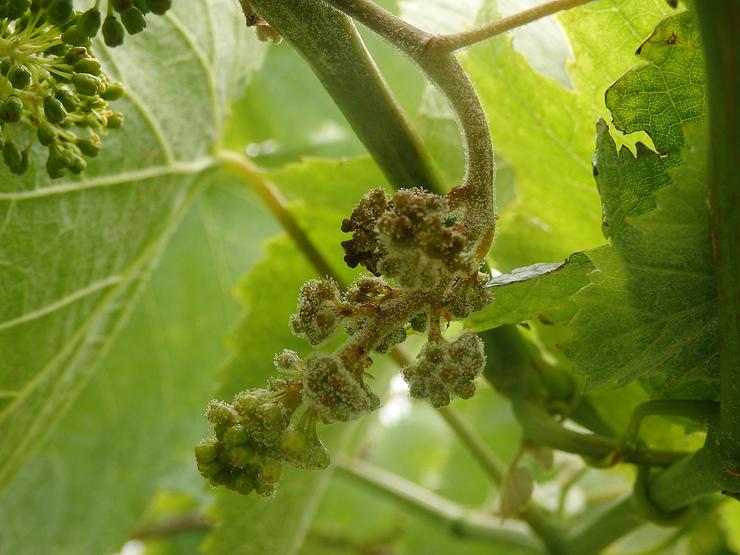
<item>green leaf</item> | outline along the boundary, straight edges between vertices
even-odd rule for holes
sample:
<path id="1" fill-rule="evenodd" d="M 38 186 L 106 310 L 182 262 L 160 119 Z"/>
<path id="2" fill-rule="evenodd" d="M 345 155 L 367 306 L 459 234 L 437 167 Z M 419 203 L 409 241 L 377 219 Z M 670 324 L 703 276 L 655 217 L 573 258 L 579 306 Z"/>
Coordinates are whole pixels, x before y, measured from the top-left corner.
<path id="1" fill-rule="evenodd" d="M 193 466 L 192 447 L 207 430 L 201 413 L 212 392 L 212 371 L 228 355 L 220 340 L 238 320 L 238 306 L 228 297 L 238 278 L 261 254 L 259 240 L 275 232 L 277 227 L 257 196 L 241 183 L 214 176 L 214 182 L 194 205 L 174 235 L 142 298 L 100 368 L 38 454 L 21 470 L 0 499 L 0 533 L 4 549 L 16 554 L 51 553 L 62 555 L 115 552 L 132 534 L 156 489 L 162 485 L 163 478 L 178 474 L 193 485 L 190 492 L 202 498 L 202 480 Z"/>
<path id="2" fill-rule="evenodd" d="M 509 274 L 504 274 L 495 277 L 487 284 L 495 290 L 494 302 L 482 310 L 470 316 L 466 321 L 466 326 L 478 331 L 482 331 L 507 324 L 517 324 L 528 320 L 537 319 L 547 323 L 566 322 L 573 316 L 577 308 L 571 298 L 579 290 L 588 283 L 588 273 L 594 268 L 589 259 L 584 253 L 577 253 L 570 256 L 565 262 L 552 264 L 540 263 L 514 270 Z"/>
<path id="3" fill-rule="evenodd" d="M 692 12 L 686 11 L 663 20 L 646 41 L 638 48 L 637 53 L 646 63 L 632 69 L 606 90 L 606 103 L 612 113 L 614 125 L 623 132 L 646 131 L 653 141 L 658 152 L 667 156 L 667 164 L 672 165 L 678 162 L 680 149 L 684 146 L 683 133 L 677 122 L 687 123 L 701 121 L 705 115 L 704 74 L 704 64 L 699 30 Z"/>
<path id="4" fill-rule="evenodd" d="M 706 183 L 707 145 L 703 130 L 690 130 L 686 138 L 687 147 L 683 152 L 684 165 L 668 171 L 672 183 L 657 190 L 650 201 L 651 191 L 667 181 L 659 156 L 639 148 L 636 159 L 623 147 L 619 152 L 601 123 L 598 138 L 596 160 L 597 177 L 613 245 L 588 253 L 597 268 L 590 276 L 591 283 L 573 298 L 580 309 L 573 322 L 574 340 L 567 349 L 577 368 L 586 375 L 592 386 L 608 382 L 625 383 L 638 377 L 647 378 L 651 386 L 667 395 L 711 397 L 715 391 L 711 384 L 717 379 L 717 348 L 716 295 L 712 267 Z"/>
<path id="5" fill-rule="evenodd" d="M 93 373 L 97 362 L 110 347 L 171 234 L 182 218 L 198 190 L 199 176 L 214 163 L 209 153 L 219 139 L 225 110 L 261 60 L 261 49 L 244 29 L 237 6 L 228 0 L 191 5 L 181 2 L 168 17 L 153 18 L 151 29 L 114 53 L 97 46 L 109 74 L 124 83 L 129 93 L 116 105 L 128 118 L 123 130 L 108 135 L 101 157 L 91 164 L 85 178 L 52 183 L 43 175 L 40 149 L 32 151 L 32 170 L 23 178 L 11 177 L 0 169 L 0 256 L 3 286 L 0 290 L 0 387 L 0 428 L 0 489 L 4 487 L 76 398 Z"/>
<path id="6" fill-rule="evenodd" d="M 268 377 L 274 374 L 272 359 L 275 353 L 287 347 L 303 354 L 310 352 L 310 346 L 292 335 L 288 326 L 288 317 L 295 309 L 298 290 L 303 282 L 317 276 L 301 252 L 285 237 L 271 243 L 268 248 L 268 256 L 249 273 L 239 287 L 238 294 L 247 308 L 246 318 L 228 341 L 236 355 L 220 374 L 220 398 L 229 398 L 240 389 L 262 386 Z M 219 491 L 212 514 L 222 524 L 216 527 L 206 542 L 206 551 L 211 554 L 246 555 L 290 555 L 296 553 L 302 543 L 315 511 L 331 477 L 331 470 L 313 471 L 287 469 L 274 498 L 267 500 L 253 496 L 243 496 L 227 491 Z M 266 175 L 295 203 L 297 219 L 329 261 L 341 261 L 339 242 L 345 238 L 340 230 L 341 219 L 351 212 L 352 207 L 368 189 L 384 185 L 384 178 L 368 158 L 346 161 L 309 161 Z M 321 428 L 319 434 L 333 455 L 349 439 L 353 425 L 335 425 Z M 244 530 L 252 530 L 246 537 Z M 345 270 L 344 276 L 353 275 Z"/>
<path id="7" fill-rule="evenodd" d="M 593 135 L 592 121 L 607 115 L 603 100 L 603 90 L 633 64 L 632 52 L 652 30 L 667 8 L 663 1 L 626 0 L 618 2 L 597 2 L 573 10 L 563 17 L 564 30 L 571 39 L 576 59 L 568 67 L 573 84 L 572 90 L 534 71 L 522 55 L 513 50 L 509 39 L 504 36 L 487 41 L 470 49 L 464 63 L 476 84 L 487 113 L 496 151 L 502 153 L 515 172 L 517 199 L 502 212 L 493 253 L 495 265 L 504 271 L 545 260 L 563 259 L 570 253 L 600 244 L 598 196 L 594 190 L 590 164 Z M 479 19 L 487 21 L 495 19 L 497 10 L 488 2 Z"/>

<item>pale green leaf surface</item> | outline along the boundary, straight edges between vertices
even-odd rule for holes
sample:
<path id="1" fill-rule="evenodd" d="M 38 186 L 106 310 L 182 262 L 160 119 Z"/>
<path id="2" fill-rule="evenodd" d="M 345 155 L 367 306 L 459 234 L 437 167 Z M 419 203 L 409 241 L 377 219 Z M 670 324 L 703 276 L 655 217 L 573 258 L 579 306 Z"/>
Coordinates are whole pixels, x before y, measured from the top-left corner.
<path id="1" fill-rule="evenodd" d="M 594 268 L 586 255 L 582 253 L 576 253 L 562 263 L 548 264 L 540 263 L 515 270 L 511 273 L 494 277 L 488 284 L 494 291 L 494 302 L 478 312 L 471 315 L 466 321 L 466 326 L 477 331 L 482 331 L 506 324 L 516 324 L 536 318 L 549 323 L 563 322 L 568 320 L 574 315 L 576 308 L 570 297 L 588 283 L 587 274 Z"/>
<path id="2" fill-rule="evenodd" d="M 194 467 L 192 448 L 207 428 L 201 413 L 211 393 L 212 377 L 210 371 L 227 356 L 220 339 L 238 319 L 238 308 L 229 295 L 239 276 L 260 256 L 259 240 L 276 231 L 276 226 L 258 198 L 240 183 L 214 177 L 215 183 L 202 195 L 176 232 L 151 281 L 109 354 L 101 362 L 101 367 L 41 450 L 19 473 L 0 499 L 0 552 L 16 555 L 106 553 L 116 552 L 133 531 L 156 488 L 173 469 L 185 467 L 196 485 L 201 483 Z"/>
<path id="3" fill-rule="evenodd" d="M 523 56 L 515 52 L 506 36 L 493 39 L 470 49 L 465 65 L 476 83 L 488 116 L 495 147 L 514 168 L 518 200 L 502 213 L 493 253 L 496 266 L 503 271 L 544 260 L 564 259 L 571 252 L 599 244 L 598 197 L 594 188 L 590 165 L 593 131 L 592 122 L 607 113 L 603 101 L 603 90 L 631 65 L 631 53 L 650 32 L 666 8 L 662 2 L 610 1 L 603 0 L 574 10 L 565 24 L 576 58 L 569 70 L 574 86 L 572 91 L 533 70 Z M 480 16 L 487 21 L 496 18 L 495 7 L 487 5 Z"/>
<path id="4" fill-rule="evenodd" d="M 651 210 L 650 202 L 640 201 L 651 193 L 644 183 L 660 184 L 666 181 L 658 156 L 642 149 L 636 159 L 623 148 L 619 153 L 602 124 L 599 135 L 596 163 L 599 185 L 608 219 L 613 214 L 616 220 L 608 220 L 612 246 L 588 253 L 597 268 L 590 276 L 591 283 L 573 298 L 580 309 L 573 322 L 574 340 L 567 349 L 577 368 L 586 375 L 592 386 L 607 382 L 625 383 L 639 377 L 649 378 L 652 386 L 668 395 L 713 396 L 708 383 L 717 379 L 717 345 L 716 296 L 712 268 L 706 184 L 706 138 L 701 130 L 692 130 L 686 140 L 689 146 L 682 152 L 685 165 L 668 171 L 672 183 L 654 192 L 655 208 Z"/>
<path id="5" fill-rule="evenodd" d="M 612 113 L 614 125 L 623 132 L 645 131 L 652 139 L 657 150 L 668 158 L 666 164 L 673 165 L 680 160 L 679 152 L 684 144 L 681 124 L 703 120 L 705 112 L 704 87 L 704 67 L 699 30 L 692 12 L 686 11 L 665 19 L 639 48 L 638 57 L 646 62 L 632 69 L 606 90 L 606 103 Z"/>
<path id="6" fill-rule="evenodd" d="M 97 361 L 108 348 L 169 237 L 197 191 L 198 176 L 212 163 L 209 152 L 218 138 L 226 104 L 260 62 L 261 50 L 234 19 L 240 16 L 237 6 L 227 0 L 196 4 L 180 3 L 171 15 L 151 21 L 151 29 L 112 54 L 100 46 L 96 47 L 110 74 L 124 83 L 130 93 L 115 105 L 128 117 L 123 130 L 109 134 L 102 156 L 91 164 L 85 177 L 51 182 L 44 174 L 41 149 L 33 150 L 32 170 L 23 179 L 0 172 L 0 350 L 4 353 L 0 366 L 0 426 L 4 431 L 0 443 L 0 487 L 4 486 L 51 429 L 92 374 Z M 209 21 L 214 24 L 204 30 L 201 26 Z"/>
<path id="7" fill-rule="evenodd" d="M 275 372 L 272 362 L 273 355 L 284 348 L 293 349 L 302 354 L 310 352 L 310 346 L 290 333 L 287 320 L 296 307 L 298 290 L 304 281 L 317 277 L 305 258 L 286 237 L 269 244 L 267 258 L 246 276 L 237 293 L 247 309 L 244 320 L 228 341 L 236 356 L 221 370 L 219 398 L 228 399 L 239 390 L 249 387 L 260 387 Z M 206 552 L 214 554 L 290 555 L 297 552 L 307 531 L 316 508 L 331 477 L 331 470 L 319 471 L 296 470 L 287 468 L 275 497 L 267 500 L 257 496 L 242 496 L 226 491 L 219 491 L 212 513 L 222 525 L 217 526 L 205 544 Z M 346 238 L 340 231 L 341 221 L 366 191 L 386 184 L 380 173 L 368 159 L 333 161 L 311 160 L 267 175 L 294 204 L 296 216 L 311 238 L 330 262 L 346 279 L 354 273 L 342 269 L 340 241 Z M 348 439 L 352 425 L 321 426 L 319 433 L 332 454 Z"/>

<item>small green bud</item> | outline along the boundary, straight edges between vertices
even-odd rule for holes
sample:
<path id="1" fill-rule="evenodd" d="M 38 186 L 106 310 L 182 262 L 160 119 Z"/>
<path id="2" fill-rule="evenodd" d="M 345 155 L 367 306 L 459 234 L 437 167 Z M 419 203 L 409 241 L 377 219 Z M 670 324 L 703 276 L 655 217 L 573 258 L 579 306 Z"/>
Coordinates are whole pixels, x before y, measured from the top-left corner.
<path id="1" fill-rule="evenodd" d="M 21 90 L 25 90 L 30 85 L 32 77 L 31 71 L 24 65 L 14 65 L 9 71 L 7 75 L 8 80 L 9 80 L 14 88 Z"/>
<path id="2" fill-rule="evenodd" d="M 55 94 L 56 97 L 62 104 L 68 112 L 74 112 L 77 108 L 79 104 L 79 99 L 71 92 L 67 90 L 61 89 Z"/>
<path id="3" fill-rule="evenodd" d="M 200 464 L 208 464 L 215 461 L 218 455 L 218 451 L 214 440 L 209 440 L 198 445 L 195 450 L 196 461 Z"/>
<path id="4" fill-rule="evenodd" d="M 54 143 L 57 139 L 57 132 L 54 126 L 46 122 L 40 124 L 37 130 L 37 138 L 39 142 L 42 146 L 48 146 Z"/>
<path id="5" fill-rule="evenodd" d="M 47 9 L 47 18 L 52 24 L 59 25 L 66 23 L 71 19 L 74 13 L 74 9 L 73 0 L 52 0 Z"/>
<path id="6" fill-rule="evenodd" d="M 89 57 L 89 53 L 85 47 L 72 47 L 66 54 L 64 58 L 65 63 L 73 66 L 82 59 Z"/>
<path id="7" fill-rule="evenodd" d="M 89 38 L 96 36 L 102 25 L 102 18 L 101 13 L 97 8 L 92 8 L 81 15 L 77 23 L 77 28 Z"/>
<path id="8" fill-rule="evenodd" d="M 242 468 L 254 461 L 254 454 L 247 446 L 238 446 L 227 450 L 227 456 L 228 460 L 231 465 L 238 468 Z"/>
<path id="9" fill-rule="evenodd" d="M 82 139 L 77 142 L 77 146 L 84 155 L 92 158 L 97 157 L 101 149 L 99 142 L 95 142 L 89 139 Z"/>
<path id="10" fill-rule="evenodd" d="M 249 439 L 249 435 L 245 427 L 241 425 L 235 425 L 228 428 L 223 435 L 223 443 L 228 448 L 246 444 Z"/>
<path id="11" fill-rule="evenodd" d="M 131 35 L 137 34 L 143 31 L 147 25 L 144 15 L 137 7 L 131 7 L 131 8 L 121 13 L 121 20 L 128 33 Z"/>
<path id="12" fill-rule="evenodd" d="M 23 155 L 16 145 L 11 141 L 7 141 L 3 147 L 2 151 L 3 159 L 6 164 L 12 171 L 14 167 L 18 166 L 22 163 L 22 159 Z"/>
<path id="13" fill-rule="evenodd" d="M 246 495 L 250 493 L 254 490 L 255 483 L 254 479 L 245 473 L 240 474 L 234 479 L 232 487 L 233 490 L 241 494 Z"/>
<path id="14" fill-rule="evenodd" d="M 124 43 L 125 30 L 122 24 L 113 16 L 107 16 L 102 27 L 102 31 L 105 44 L 110 47 L 117 47 Z"/>
<path id="15" fill-rule="evenodd" d="M 31 0 L 8 0 L 6 10 L 5 17 L 10 20 L 15 20 L 21 18 L 27 11 L 31 5 Z"/>
<path id="16" fill-rule="evenodd" d="M 87 162 L 81 155 L 73 154 L 72 153 L 71 162 L 67 164 L 69 169 L 73 174 L 78 175 L 85 171 L 87 167 Z"/>
<path id="17" fill-rule="evenodd" d="M 213 477 L 221 471 L 221 465 L 216 461 L 205 463 L 207 462 L 203 462 L 197 461 L 197 467 L 199 471 L 204 477 L 209 478 Z"/>
<path id="18" fill-rule="evenodd" d="M 88 96 L 92 96 L 96 95 L 100 86 L 100 82 L 99 79 L 92 75 L 85 73 L 76 73 L 72 79 L 72 83 L 80 94 Z"/>
<path id="19" fill-rule="evenodd" d="M 16 165 L 9 168 L 12 173 L 18 175 L 22 175 L 28 170 L 29 164 L 29 149 L 25 149 L 21 154 L 21 161 Z"/>
<path id="20" fill-rule="evenodd" d="M 114 10 L 118 12 L 122 12 L 126 11 L 131 8 L 134 4 L 134 0 L 109 0 L 111 3 Z"/>
<path id="21" fill-rule="evenodd" d="M 0 106 L 0 118 L 6 122 L 13 123 L 20 120 L 24 106 L 22 100 L 17 96 L 14 95 L 7 98 Z"/>
<path id="22" fill-rule="evenodd" d="M 157 15 L 164 15 L 172 6 L 172 0 L 148 0 L 148 4 L 151 11 L 152 12 Z"/>
<path id="23" fill-rule="evenodd" d="M 74 70 L 76 73 L 87 74 L 95 76 L 100 76 L 101 72 L 101 64 L 97 59 L 93 58 L 83 58 L 75 63 Z"/>
<path id="24" fill-rule="evenodd" d="M 56 98 L 49 95 L 44 100 L 44 113 L 48 121 L 54 124 L 61 123 L 67 115 L 67 112 L 62 103 Z"/>
<path id="25" fill-rule="evenodd" d="M 62 38 L 63 42 L 69 45 L 78 47 L 86 45 L 89 41 L 90 37 L 77 26 L 73 25 L 64 31 Z"/>
<path id="26" fill-rule="evenodd" d="M 104 100 L 109 101 L 114 101 L 120 99 L 124 95 L 125 91 L 123 87 L 120 83 L 113 83 L 108 85 L 106 89 L 100 95 Z"/>
<path id="27" fill-rule="evenodd" d="M 107 127 L 111 129 L 117 129 L 123 126 L 124 120 L 124 115 L 120 112 L 112 112 L 107 118 Z"/>
<path id="28" fill-rule="evenodd" d="M 64 57 L 66 56 L 70 49 L 69 45 L 61 43 L 48 48 L 45 52 L 51 56 Z"/>
<path id="29" fill-rule="evenodd" d="M 148 14 L 151 10 L 149 6 L 148 0 L 134 0 L 134 3 L 137 8 L 144 14 Z"/>
<path id="30" fill-rule="evenodd" d="M 282 464 L 276 460 L 270 460 L 263 465 L 260 471 L 259 478 L 261 482 L 272 484 L 275 484 L 279 481 L 282 474 Z"/>

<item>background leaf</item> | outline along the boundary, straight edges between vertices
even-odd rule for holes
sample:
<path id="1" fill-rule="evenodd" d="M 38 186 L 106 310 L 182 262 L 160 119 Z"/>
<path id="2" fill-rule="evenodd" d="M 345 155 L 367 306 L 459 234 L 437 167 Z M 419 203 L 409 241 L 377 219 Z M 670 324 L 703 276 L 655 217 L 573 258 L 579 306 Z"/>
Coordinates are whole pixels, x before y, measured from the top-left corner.
<path id="1" fill-rule="evenodd" d="M 191 209 L 173 237 L 140 302 L 96 374 L 37 455 L 20 472 L 0 499 L 0 552 L 20 555 L 102 553 L 116 552 L 143 522 L 145 511 L 157 489 L 166 488 L 188 494 L 196 500 L 194 510 L 205 501 L 201 478 L 196 471 L 191 449 L 208 429 L 201 414 L 213 388 L 212 370 L 227 356 L 221 339 L 238 319 L 238 306 L 229 298 L 239 276 L 262 254 L 259 241 L 277 230 L 258 197 L 241 183 L 212 174 L 210 187 Z"/>
<path id="2" fill-rule="evenodd" d="M 651 378 L 652 385 L 671 395 L 712 396 L 712 388 L 700 382 L 717 380 L 718 343 L 716 315 L 716 294 L 712 267 L 706 183 L 706 138 L 702 130 L 690 133 L 683 155 L 685 165 L 669 171 L 672 183 L 654 192 L 655 209 L 650 209 L 649 191 L 640 188 L 647 182 L 653 186 L 666 183 L 666 175 L 658 156 L 639 148 L 637 159 L 624 149 L 618 153 L 603 124 L 598 138 L 596 165 L 607 216 L 614 214 L 616 219 L 608 222 L 613 247 L 604 249 L 592 258 L 597 269 L 591 276 L 591 283 L 574 298 L 580 310 L 573 322 L 574 339 L 568 350 L 578 369 L 587 375 L 592 386 L 612 380 L 623 383 L 639 377 Z M 698 380 L 698 385 L 677 390 L 678 385 Z M 611 206 L 616 201 L 622 208 Z"/>
<path id="3" fill-rule="evenodd" d="M 213 163 L 209 153 L 220 136 L 225 109 L 261 59 L 261 49 L 243 28 L 237 5 L 227 0 L 195 4 L 182 3 L 167 17 L 153 19 L 150 31 L 128 42 L 126 48 L 112 54 L 98 47 L 108 72 L 126 85 L 129 94 L 116 105 L 127 114 L 128 123 L 121 132 L 110 133 L 102 156 L 91 164 L 85 178 L 51 182 L 43 175 L 41 153 L 35 149 L 30 173 L 22 179 L 0 174 L 0 259 L 4 277 L 0 293 L 0 386 L 3 392 L 0 408 L 0 488 L 4 487 L 72 403 L 94 371 L 97 362 L 110 347 L 169 238 L 198 191 L 199 175 Z"/>

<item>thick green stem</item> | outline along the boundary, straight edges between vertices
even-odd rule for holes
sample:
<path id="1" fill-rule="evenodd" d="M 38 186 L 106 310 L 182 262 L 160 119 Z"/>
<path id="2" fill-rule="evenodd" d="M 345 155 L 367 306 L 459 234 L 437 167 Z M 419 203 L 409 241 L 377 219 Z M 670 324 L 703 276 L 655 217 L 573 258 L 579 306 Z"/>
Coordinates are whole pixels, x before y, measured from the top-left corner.
<path id="1" fill-rule="evenodd" d="M 419 187 L 441 194 L 448 188 L 423 142 L 388 87 L 350 19 L 318 0 L 250 0 L 251 4 L 266 21 L 292 44 L 308 63 L 392 185 L 397 188 Z"/>
<path id="2" fill-rule="evenodd" d="M 625 443 L 633 445 L 637 445 L 640 427 L 644 419 L 650 416 L 659 415 L 679 416 L 702 421 L 706 423 L 716 418 L 718 404 L 712 401 L 670 399 L 659 399 L 645 402 L 637 406 L 633 411 L 629 424 L 625 433 Z"/>
<path id="3" fill-rule="evenodd" d="M 710 126 L 709 184 L 711 216 L 711 232 L 718 296 L 718 310 L 720 345 L 719 357 L 721 390 L 721 402 L 719 426 L 717 437 L 719 450 L 727 472 L 740 476 L 740 174 L 737 170 L 737 157 L 740 150 L 740 43 L 737 38 L 740 27 L 740 0 L 701 0 L 694 4 L 698 15 L 706 64 L 707 86 Z"/>
<path id="4" fill-rule="evenodd" d="M 398 476 L 358 460 L 340 460 L 337 468 L 340 473 L 369 488 L 401 504 L 420 517 L 428 519 L 462 537 L 483 539 L 530 553 L 543 553 L 542 547 L 523 530 L 502 526 L 500 520 L 488 514 L 465 508 L 455 503 Z"/>
<path id="5" fill-rule="evenodd" d="M 573 535 L 567 543 L 567 555 L 590 555 L 601 553 L 604 548 L 646 522 L 638 510 L 633 496 L 629 495 L 619 500 L 597 515 L 583 527 L 575 530 Z"/>

